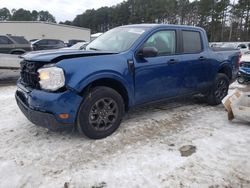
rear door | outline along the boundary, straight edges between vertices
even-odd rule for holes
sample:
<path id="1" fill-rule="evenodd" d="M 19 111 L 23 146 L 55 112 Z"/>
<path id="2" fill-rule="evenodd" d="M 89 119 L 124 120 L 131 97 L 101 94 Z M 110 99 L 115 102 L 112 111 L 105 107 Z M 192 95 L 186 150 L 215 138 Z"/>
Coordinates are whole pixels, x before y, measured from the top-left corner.
<path id="1" fill-rule="evenodd" d="M 195 30 L 182 30 L 181 32 L 182 44 L 182 54 L 181 59 L 182 63 L 185 67 L 182 68 L 186 70 L 184 71 L 183 72 L 183 82 L 185 90 L 188 94 L 190 91 L 190 93 L 202 90 L 207 88 L 212 79 L 211 76 L 212 67 L 209 58 L 209 54 L 205 49 L 205 45 L 200 32 Z"/>

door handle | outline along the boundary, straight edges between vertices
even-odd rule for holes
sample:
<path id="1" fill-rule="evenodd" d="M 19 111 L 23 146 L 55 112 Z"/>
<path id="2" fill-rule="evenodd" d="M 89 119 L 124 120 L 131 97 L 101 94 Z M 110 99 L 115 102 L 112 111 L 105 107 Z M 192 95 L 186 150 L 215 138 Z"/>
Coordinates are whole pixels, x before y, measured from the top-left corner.
<path id="1" fill-rule="evenodd" d="M 174 59 L 171 59 L 166 63 L 170 64 L 174 64 L 178 62 L 178 61 Z"/>
<path id="2" fill-rule="evenodd" d="M 199 60 L 203 61 L 207 59 L 206 57 L 202 56 L 198 58 L 200 59 Z"/>

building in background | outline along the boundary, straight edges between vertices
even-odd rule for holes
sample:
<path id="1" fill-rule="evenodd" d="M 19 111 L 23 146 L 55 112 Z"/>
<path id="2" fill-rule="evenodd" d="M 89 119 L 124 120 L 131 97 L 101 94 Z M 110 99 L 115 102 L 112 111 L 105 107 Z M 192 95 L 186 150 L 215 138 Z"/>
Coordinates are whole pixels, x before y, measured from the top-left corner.
<path id="1" fill-rule="evenodd" d="M 58 39 L 67 42 L 72 39 L 77 40 L 81 40 L 90 41 L 90 33 L 91 33 L 90 29 L 79 27 L 65 25 L 52 23 L 36 21 L 2 21 L 4 22 L 0 22 L 0 35 L 5 35 L 7 34 L 19 36 L 24 36 L 27 40 L 38 39 Z"/>

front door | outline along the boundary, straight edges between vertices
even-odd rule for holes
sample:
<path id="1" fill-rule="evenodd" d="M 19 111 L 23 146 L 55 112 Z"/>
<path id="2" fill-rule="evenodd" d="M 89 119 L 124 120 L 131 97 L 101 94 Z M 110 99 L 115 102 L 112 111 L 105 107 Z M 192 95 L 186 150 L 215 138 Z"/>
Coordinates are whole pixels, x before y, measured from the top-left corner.
<path id="1" fill-rule="evenodd" d="M 177 69 L 181 64 L 180 55 L 176 55 L 176 30 L 162 30 L 156 32 L 149 37 L 146 41 L 140 48 L 141 49 L 147 47 L 154 47 L 158 50 L 158 54 L 156 57 L 138 58 L 137 56 L 135 63 L 135 100 L 136 104 L 140 104 L 163 98 L 169 97 L 173 97 L 179 92 L 183 89 L 183 85 L 182 80 L 183 80 L 182 71 Z"/>

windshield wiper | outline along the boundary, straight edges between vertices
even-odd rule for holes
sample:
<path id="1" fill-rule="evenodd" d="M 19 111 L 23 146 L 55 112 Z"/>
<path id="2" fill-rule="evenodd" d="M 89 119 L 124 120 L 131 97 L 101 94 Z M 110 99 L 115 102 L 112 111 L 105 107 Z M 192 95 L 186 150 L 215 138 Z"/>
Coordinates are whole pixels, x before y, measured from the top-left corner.
<path id="1" fill-rule="evenodd" d="M 88 49 L 96 51 L 102 51 L 100 49 L 94 48 L 93 49 L 92 47 Z"/>

